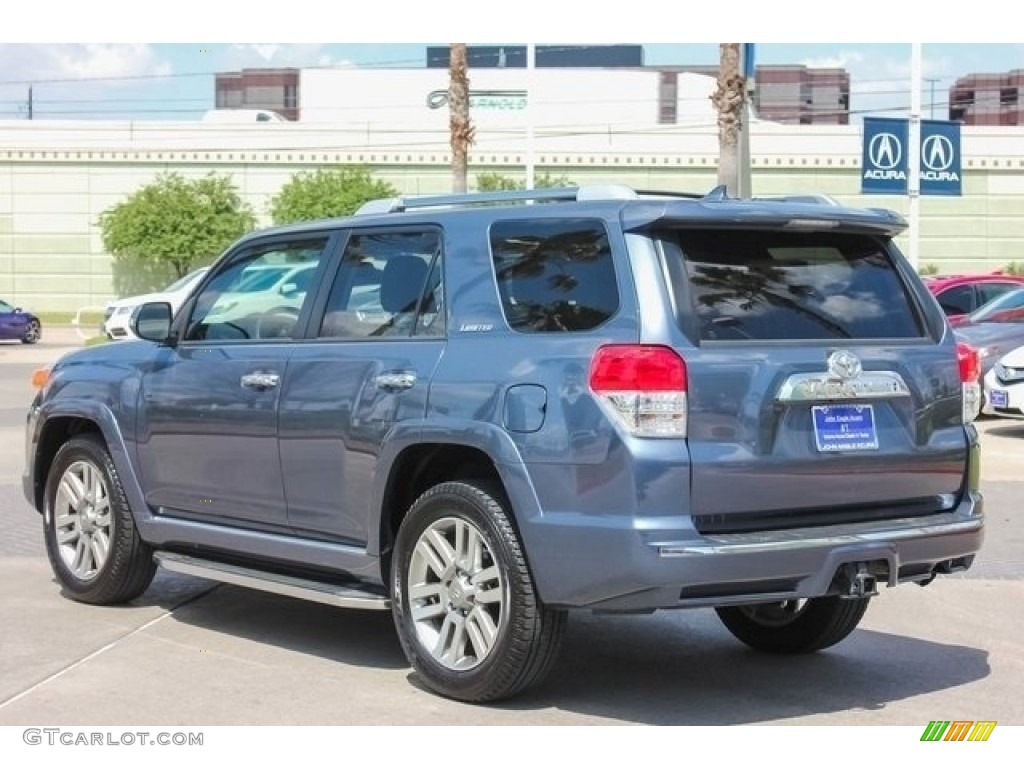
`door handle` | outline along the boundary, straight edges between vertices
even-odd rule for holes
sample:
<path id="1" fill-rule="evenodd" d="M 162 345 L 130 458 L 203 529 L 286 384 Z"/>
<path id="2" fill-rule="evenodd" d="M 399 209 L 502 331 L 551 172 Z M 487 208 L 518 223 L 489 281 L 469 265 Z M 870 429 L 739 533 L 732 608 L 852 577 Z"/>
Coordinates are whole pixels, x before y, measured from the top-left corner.
<path id="1" fill-rule="evenodd" d="M 259 391 L 263 391 L 277 387 L 280 382 L 280 376 L 275 373 L 257 372 L 243 375 L 240 380 L 240 385 L 244 388 L 253 389 Z"/>
<path id="2" fill-rule="evenodd" d="M 400 390 L 408 389 L 414 386 L 417 378 L 415 373 L 410 371 L 397 371 L 379 374 L 374 378 L 374 382 L 379 389 Z"/>

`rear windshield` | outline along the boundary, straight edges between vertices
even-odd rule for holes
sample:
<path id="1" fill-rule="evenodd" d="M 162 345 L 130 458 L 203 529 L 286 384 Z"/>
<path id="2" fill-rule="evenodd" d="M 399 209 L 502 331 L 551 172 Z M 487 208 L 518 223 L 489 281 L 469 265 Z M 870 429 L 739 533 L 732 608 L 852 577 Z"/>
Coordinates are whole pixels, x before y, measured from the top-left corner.
<path id="1" fill-rule="evenodd" d="M 675 283 L 678 300 L 691 302 L 699 322 L 701 340 L 919 338 L 923 335 L 920 320 L 882 240 L 865 235 L 834 233 L 771 231 L 674 230 L 663 235 L 669 270 Z"/>

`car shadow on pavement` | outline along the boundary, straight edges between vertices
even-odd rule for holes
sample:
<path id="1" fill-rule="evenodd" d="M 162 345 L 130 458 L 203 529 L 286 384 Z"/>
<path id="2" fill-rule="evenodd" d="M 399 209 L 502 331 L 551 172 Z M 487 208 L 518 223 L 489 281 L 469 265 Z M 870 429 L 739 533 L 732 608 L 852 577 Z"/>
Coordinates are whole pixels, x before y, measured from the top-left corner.
<path id="1" fill-rule="evenodd" d="M 1019 437 L 1024 438 L 1024 420 L 1012 420 L 1006 419 L 1006 423 L 988 427 L 987 432 L 991 434 L 1007 437 Z"/>
<path id="2" fill-rule="evenodd" d="M 408 667 L 396 635 L 390 611 L 371 611 L 353 610 L 290 598 L 224 584 L 202 594 L 202 599 L 190 601 L 173 609 L 173 620 L 237 638 L 249 640 L 332 661 L 372 668 L 397 669 Z"/>
<path id="3" fill-rule="evenodd" d="M 593 716 L 654 725 L 710 725 L 751 724 L 844 712 L 848 724 L 851 712 L 881 710 L 893 703 L 963 685 L 990 675 L 987 651 L 862 629 L 831 649 L 806 656 L 777 656 L 751 651 L 730 636 L 710 610 L 700 610 L 646 617 L 573 616 L 560 658 L 547 682 L 535 691 L 499 706 L 513 711 L 552 708 Z"/>
<path id="4" fill-rule="evenodd" d="M 751 651 L 730 636 L 710 609 L 660 613 L 650 616 L 572 615 L 559 659 L 545 684 L 510 701 L 486 706 L 501 710 L 526 712 L 553 709 L 589 716 L 654 725 L 707 725 L 750 724 L 839 713 L 884 711 L 890 704 L 974 682 L 990 675 L 988 651 L 861 628 L 833 649 L 805 656 L 774 656 Z M 401 651 L 390 613 L 347 610 L 223 584 L 174 609 L 173 620 L 198 628 L 336 662 L 381 669 L 409 669 L 407 680 L 412 687 L 425 690 Z"/>

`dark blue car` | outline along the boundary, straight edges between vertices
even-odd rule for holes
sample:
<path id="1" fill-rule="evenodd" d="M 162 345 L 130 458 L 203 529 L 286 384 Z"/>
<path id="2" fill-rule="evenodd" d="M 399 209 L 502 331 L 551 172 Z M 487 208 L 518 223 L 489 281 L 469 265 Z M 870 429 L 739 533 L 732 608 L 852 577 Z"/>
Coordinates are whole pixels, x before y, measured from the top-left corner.
<path id="1" fill-rule="evenodd" d="M 33 344 L 39 341 L 42 335 L 42 327 L 39 318 L 30 312 L 24 311 L 19 307 L 15 307 L 0 299 L 0 340 L 19 340 L 25 344 Z"/>

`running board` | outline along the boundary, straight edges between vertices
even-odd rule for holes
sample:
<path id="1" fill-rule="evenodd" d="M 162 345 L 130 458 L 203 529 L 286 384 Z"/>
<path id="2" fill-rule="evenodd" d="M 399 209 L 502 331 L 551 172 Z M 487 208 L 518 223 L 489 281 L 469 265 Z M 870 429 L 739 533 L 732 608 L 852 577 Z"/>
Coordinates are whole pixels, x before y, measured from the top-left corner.
<path id="1" fill-rule="evenodd" d="M 390 600 L 383 596 L 355 588 L 320 582 L 168 552 L 161 551 L 154 554 L 154 558 L 158 565 L 171 571 L 296 598 L 308 600 L 345 608 L 382 611 L 390 609 Z"/>

